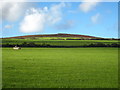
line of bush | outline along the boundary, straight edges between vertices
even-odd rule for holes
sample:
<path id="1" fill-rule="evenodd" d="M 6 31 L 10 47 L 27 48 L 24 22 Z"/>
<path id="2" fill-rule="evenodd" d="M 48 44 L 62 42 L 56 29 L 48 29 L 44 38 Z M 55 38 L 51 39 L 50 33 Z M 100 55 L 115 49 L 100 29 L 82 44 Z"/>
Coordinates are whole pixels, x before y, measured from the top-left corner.
<path id="1" fill-rule="evenodd" d="M 16 46 L 23 47 L 120 47 L 120 43 L 108 43 L 108 44 L 100 42 L 92 43 L 90 43 L 82 45 L 75 45 L 77 46 L 73 45 L 66 45 L 68 46 L 64 45 L 52 45 L 49 43 L 41 43 L 37 44 L 33 42 L 24 42 L 20 44 L 19 44 L 5 43 L 0 46 L 5 47 L 12 47 Z"/>

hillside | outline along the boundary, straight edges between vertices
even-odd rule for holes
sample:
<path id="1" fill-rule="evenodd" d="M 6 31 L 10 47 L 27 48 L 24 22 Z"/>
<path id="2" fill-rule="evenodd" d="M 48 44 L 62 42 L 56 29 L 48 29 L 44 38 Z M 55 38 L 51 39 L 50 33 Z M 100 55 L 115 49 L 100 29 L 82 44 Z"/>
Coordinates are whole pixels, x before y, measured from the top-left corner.
<path id="1" fill-rule="evenodd" d="M 73 34 L 69 34 L 59 33 L 57 34 L 51 34 L 37 35 L 33 35 L 19 36 L 14 37 L 2 38 L 5 39 L 44 39 L 42 38 L 46 39 L 104 39 L 106 38 L 97 37 L 85 35 Z M 48 37 L 49 37 L 50 38 L 48 38 Z"/>
<path id="2" fill-rule="evenodd" d="M 35 35 L 19 36 L 13 37 L 3 38 L 2 40 L 2 44 L 1 42 L 0 46 L 5 47 L 13 47 L 17 45 L 17 46 L 24 47 L 119 47 L 120 45 L 118 41 L 119 40 L 113 40 L 105 38 L 90 36 L 85 35 L 71 34 L 67 34 L 60 33 L 56 34 L 52 34 L 40 35 Z"/>

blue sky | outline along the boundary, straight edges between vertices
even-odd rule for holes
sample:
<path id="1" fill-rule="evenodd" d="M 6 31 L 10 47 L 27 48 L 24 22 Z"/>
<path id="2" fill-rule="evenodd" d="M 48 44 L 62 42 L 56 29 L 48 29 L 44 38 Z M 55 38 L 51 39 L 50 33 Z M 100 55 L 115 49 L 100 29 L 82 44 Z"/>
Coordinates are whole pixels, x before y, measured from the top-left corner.
<path id="1" fill-rule="evenodd" d="M 2 19 L 3 19 L 2 28 L 2 37 L 6 37 L 21 36 L 25 35 L 44 34 L 62 33 L 77 34 L 88 35 L 100 37 L 113 38 L 117 38 L 118 36 L 118 27 L 118 3 L 116 2 L 94 2 L 90 3 L 80 2 L 71 2 L 73 3 L 68 2 L 64 3 L 58 2 L 37 2 L 33 3 L 12 3 L 8 5 L 9 4 L 5 4 L 3 8 L 3 15 L 4 15 Z M 5 6 L 5 10 L 4 8 Z"/>

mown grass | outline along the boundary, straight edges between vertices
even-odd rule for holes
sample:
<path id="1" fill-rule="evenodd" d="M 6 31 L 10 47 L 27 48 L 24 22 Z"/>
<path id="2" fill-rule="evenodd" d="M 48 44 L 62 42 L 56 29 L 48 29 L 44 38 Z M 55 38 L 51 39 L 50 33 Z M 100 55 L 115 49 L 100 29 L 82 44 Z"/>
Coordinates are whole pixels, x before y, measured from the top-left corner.
<path id="1" fill-rule="evenodd" d="M 11 48 L 3 48 L 3 53 L 2 51 L 3 57 L 3 88 L 117 88 L 118 84 L 118 49 L 116 48 L 23 48 L 20 50 L 14 50 Z"/>

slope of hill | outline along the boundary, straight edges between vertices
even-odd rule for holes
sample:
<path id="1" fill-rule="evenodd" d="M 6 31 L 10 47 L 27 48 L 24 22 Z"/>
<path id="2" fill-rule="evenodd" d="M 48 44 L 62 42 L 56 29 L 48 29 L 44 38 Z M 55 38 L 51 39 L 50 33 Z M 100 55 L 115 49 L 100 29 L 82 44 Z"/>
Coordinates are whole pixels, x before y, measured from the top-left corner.
<path id="1" fill-rule="evenodd" d="M 120 45 L 118 41 L 119 40 L 114 40 L 98 37 L 84 35 L 72 34 L 67 34 L 59 33 L 57 34 L 53 34 L 39 35 L 35 35 L 19 36 L 13 37 L 3 38 L 2 40 L 2 44 L 1 42 L 0 46 L 5 47 L 13 47 L 17 45 L 17 46 L 24 47 L 120 47 Z"/>
<path id="2" fill-rule="evenodd" d="M 42 37 L 48 38 L 48 37 L 52 39 L 65 39 L 65 38 L 68 39 L 103 39 L 105 38 L 91 36 L 85 35 L 73 34 L 69 34 L 59 33 L 57 34 L 52 34 L 38 35 L 33 35 L 19 36 L 14 37 L 2 38 L 5 39 L 37 39 L 44 38 Z M 53 37 L 54 38 L 52 38 L 52 37 Z M 56 37 L 57 38 L 55 38 L 55 37 Z"/>

